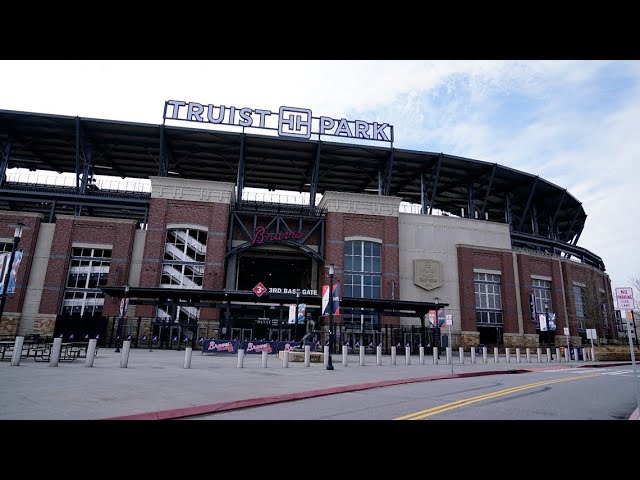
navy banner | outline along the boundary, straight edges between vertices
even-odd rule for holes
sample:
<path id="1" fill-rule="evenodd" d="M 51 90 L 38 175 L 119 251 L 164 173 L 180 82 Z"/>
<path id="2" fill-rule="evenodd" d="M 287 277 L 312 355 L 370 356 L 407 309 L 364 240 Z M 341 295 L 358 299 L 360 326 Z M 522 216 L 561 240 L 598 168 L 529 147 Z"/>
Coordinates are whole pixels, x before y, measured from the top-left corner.
<path id="1" fill-rule="evenodd" d="M 234 340 L 204 339 L 203 344 L 203 353 L 237 353 L 240 341 Z"/>
<path id="2" fill-rule="evenodd" d="M 260 354 L 265 350 L 270 354 L 276 354 L 281 350 L 287 351 L 299 346 L 301 342 L 285 341 L 246 341 L 211 339 L 203 339 L 203 353 L 237 353 L 239 348 L 243 348 L 246 354 Z"/>

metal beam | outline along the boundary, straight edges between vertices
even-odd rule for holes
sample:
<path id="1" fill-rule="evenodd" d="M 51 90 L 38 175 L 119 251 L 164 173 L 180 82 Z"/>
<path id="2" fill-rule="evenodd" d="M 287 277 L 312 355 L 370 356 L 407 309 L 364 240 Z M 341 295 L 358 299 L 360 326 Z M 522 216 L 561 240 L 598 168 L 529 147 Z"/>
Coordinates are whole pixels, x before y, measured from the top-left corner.
<path id="1" fill-rule="evenodd" d="M 493 180 L 494 180 L 497 167 L 497 163 L 494 163 L 492 169 L 490 177 L 490 179 L 482 206 L 480 214 L 480 220 L 484 219 L 485 215 L 485 212 L 489 196 L 491 191 Z"/>
<path id="2" fill-rule="evenodd" d="M 81 144 L 80 131 L 80 117 L 75 116 L 75 174 L 76 184 L 75 188 L 76 192 L 80 193 L 80 148 Z"/>
<path id="3" fill-rule="evenodd" d="M 243 132 L 240 136 L 240 148 L 239 157 L 237 165 L 236 194 L 236 204 L 241 207 L 242 201 L 242 197 L 244 185 L 245 163 L 245 157 L 244 153 L 245 145 L 245 135 Z"/>
<path id="4" fill-rule="evenodd" d="M 12 144 L 12 140 L 9 139 L 2 150 L 0 150 L 0 153 L 2 153 L 2 159 L 0 163 L 0 189 L 5 181 L 6 171 L 7 170 L 10 158 Z"/>
<path id="5" fill-rule="evenodd" d="M 586 214 L 585 217 L 583 221 L 581 226 L 580 226 L 576 235 L 571 243 L 574 245 L 577 245 L 577 243 L 584 228 L 586 220 Z"/>
<path id="6" fill-rule="evenodd" d="M 474 183 L 469 183 L 467 186 L 467 200 L 468 218 L 473 219 L 474 219 L 475 215 L 474 193 L 473 184 Z"/>
<path id="7" fill-rule="evenodd" d="M 555 230 L 555 226 L 557 218 L 561 209 L 562 205 L 567 193 L 567 189 L 566 188 L 563 192 L 554 215 L 550 221 L 549 230 L 553 233 Z"/>
<path id="8" fill-rule="evenodd" d="M 310 186 L 310 197 L 309 204 L 311 207 L 315 207 L 319 171 L 320 163 L 321 147 L 321 143 L 319 140 L 317 145 L 315 159 L 311 175 Z"/>
<path id="9" fill-rule="evenodd" d="M 165 130 L 165 125 L 160 125 L 160 155 L 158 169 L 158 177 L 167 177 L 169 173 L 170 161 L 171 153 L 167 144 Z"/>
<path id="10" fill-rule="evenodd" d="M 432 213 L 434 203 L 437 190 L 442 159 L 442 153 L 438 156 L 438 160 L 436 170 L 436 175 L 433 184 L 433 188 L 431 196 L 431 198 L 429 206 L 429 215 L 433 214 Z"/>
<path id="11" fill-rule="evenodd" d="M 540 177 L 536 176 L 530 193 L 525 207 L 522 213 L 520 221 L 518 228 L 518 231 L 521 231 L 522 229 L 523 224 L 528 212 L 530 204 L 534 194 L 539 178 Z"/>
<path id="12" fill-rule="evenodd" d="M 580 206 L 577 208 L 568 228 L 564 236 L 565 240 L 566 241 L 570 241 L 570 239 L 574 236 L 571 232 L 574 226 L 575 222 L 576 221 L 581 208 L 580 208 L 582 204 L 580 202 Z"/>
<path id="13" fill-rule="evenodd" d="M 385 178 L 384 177 L 383 194 L 384 196 L 388 196 L 390 193 L 390 187 L 393 169 L 394 163 L 394 152 L 391 148 L 387 162 L 387 166 Z"/>
<path id="14" fill-rule="evenodd" d="M 426 215 L 427 211 L 427 205 L 428 207 L 427 201 L 428 183 L 425 172 L 420 172 L 421 190 L 420 196 L 421 206 L 421 213 Z"/>

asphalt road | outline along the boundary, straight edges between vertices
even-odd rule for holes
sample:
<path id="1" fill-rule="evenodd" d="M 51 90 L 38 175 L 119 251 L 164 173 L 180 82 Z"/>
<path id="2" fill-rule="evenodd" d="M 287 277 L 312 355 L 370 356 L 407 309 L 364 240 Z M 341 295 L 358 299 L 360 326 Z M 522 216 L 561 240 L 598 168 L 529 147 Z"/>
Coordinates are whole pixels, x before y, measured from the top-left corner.
<path id="1" fill-rule="evenodd" d="M 637 406 L 631 366 L 604 368 L 553 369 L 524 373 L 448 379 L 436 382 L 423 382 L 393 386 L 294 401 L 190 418 L 203 420 L 413 420 L 627 420 Z"/>

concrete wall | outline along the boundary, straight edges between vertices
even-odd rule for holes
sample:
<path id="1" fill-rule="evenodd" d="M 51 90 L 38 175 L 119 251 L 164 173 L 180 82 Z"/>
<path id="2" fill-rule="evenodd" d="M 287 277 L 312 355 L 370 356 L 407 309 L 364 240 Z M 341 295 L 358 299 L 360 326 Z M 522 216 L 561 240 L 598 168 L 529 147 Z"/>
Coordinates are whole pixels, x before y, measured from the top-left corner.
<path id="1" fill-rule="evenodd" d="M 402 294 L 401 300 L 416 301 L 433 301 L 436 296 L 443 302 L 449 304 L 445 313 L 453 315 L 452 333 L 460 333 L 460 309 L 457 248 L 458 243 L 506 249 L 511 250 L 509 228 L 506 224 L 453 217 L 400 213 L 399 226 L 400 290 Z M 426 290 L 414 284 L 414 261 L 423 259 L 440 261 L 442 286 L 430 290 Z M 419 324 L 419 318 L 403 318 L 401 323 L 412 324 Z"/>
<path id="2" fill-rule="evenodd" d="M 49 223 L 41 223 L 34 253 L 23 306 L 23 312 L 18 331 L 18 335 L 26 335 L 34 332 L 34 321 L 39 309 L 42 294 L 56 225 Z"/>

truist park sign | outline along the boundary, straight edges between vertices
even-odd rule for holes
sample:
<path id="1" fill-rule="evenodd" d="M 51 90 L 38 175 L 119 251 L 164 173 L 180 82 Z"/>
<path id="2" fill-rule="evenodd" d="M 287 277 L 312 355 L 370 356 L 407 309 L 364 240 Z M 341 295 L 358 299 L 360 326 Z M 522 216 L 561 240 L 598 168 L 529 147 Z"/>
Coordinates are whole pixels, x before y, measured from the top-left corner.
<path id="1" fill-rule="evenodd" d="M 379 141 L 393 143 L 393 127 L 387 123 L 368 122 L 363 120 L 349 120 L 344 118 L 320 117 L 313 116 L 311 110 L 307 109 L 291 107 L 281 107 L 277 113 L 267 110 L 208 104 L 175 100 L 169 100 L 165 102 L 163 120 L 177 120 L 238 127 L 262 129 L 277 131 L 278 136 L 310 139 L 313 135 L 342 137 L 360 140 Z"/>

